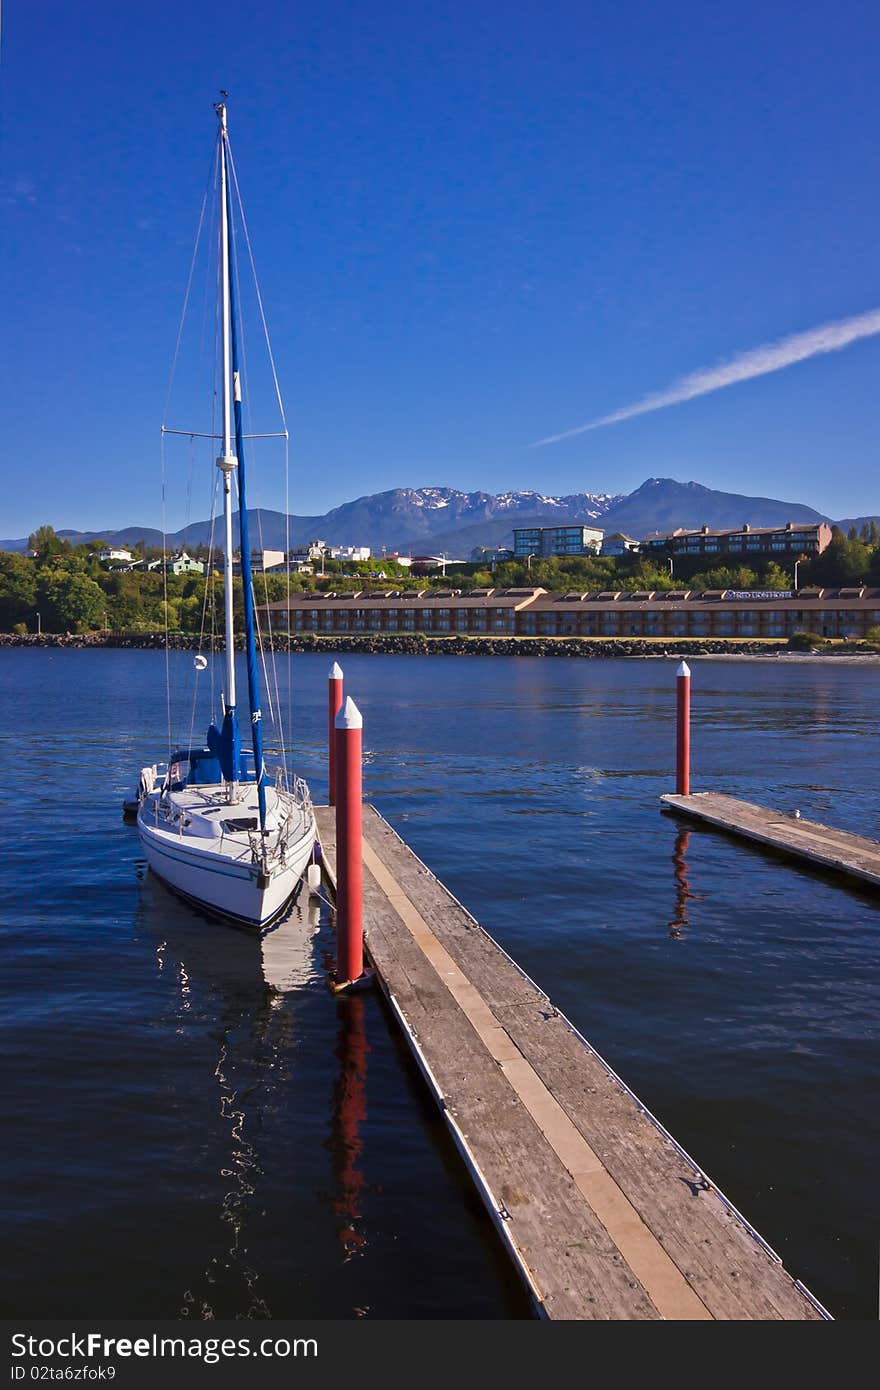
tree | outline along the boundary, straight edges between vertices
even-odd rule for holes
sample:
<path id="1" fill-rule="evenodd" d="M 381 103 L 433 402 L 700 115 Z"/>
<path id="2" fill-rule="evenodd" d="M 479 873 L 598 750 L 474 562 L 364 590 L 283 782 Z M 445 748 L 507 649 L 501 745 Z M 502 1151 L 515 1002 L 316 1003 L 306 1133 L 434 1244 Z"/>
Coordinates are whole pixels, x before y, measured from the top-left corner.
<path id="1" fill-rule="evenodd" d="M 721 567 L 694 575 L 688 586 L 694 589 L 747 591 L 756 589 L 758 583 L 757 574 L 746 566 L 734 567 Z"/>
<path id="2" fill-rule="evenodd" d="M 880 547 L 874 549 L 872 553 L 867 576 L 868 581 L 873 585 L 880 585 Z"/>
<path id="3" fill-rule="evenodd" d="M 46 524 L 41 526 L 32 534 L 28 538 L 28 547 L 35 552 L 39 563 L 46 563 L 63 554 L 70 552 L 71 548 L 70 542 L 63 540 L 58 536 L 51 525 Z"/>
<path id="4" fill-rule="evenodd" d="M 636 562 L 629 577 L 633 588 L 648 591 L 667 590 L 677 587 L 677 582 L 665 564 L 662 568 L 646 556 L 636 556 Z"/>
<path id="5" fill-rule="evenodd" d="M 766 566 L 760 581 L 763 588 L 770 590 L 786 591 L 792 588 L 792 579 L 775 561 L 770 561 Z"/>
<path id="6" fill-rule="evenodd" d="M 823 585 L 852 585 L 866 579 L 871 568 L 872 552 L 862 541 L 845 538 L 839 528 L 835 528 L 836 533 L 822 554 L 811 557 L 808 569 L 808 583 Z"/>
<path id="7" fill-rule="evenodd" d="M 10 552 L 0 552 L 0 630 L 9 631 L 20 622 L 34 622 L 36 606 L 36 571 L 33 562 L 25 556 Z"/>
<path id="8" fill-rule="evenodd" d="M 82 574 L 72 574 L 62 569 L 43 570 L 39 583 L 38 603 L 43 619 L 44 629 L 51 631 L 82 631 L 97 625 L 105 609 L 105 595 L 95 581 Z"/>

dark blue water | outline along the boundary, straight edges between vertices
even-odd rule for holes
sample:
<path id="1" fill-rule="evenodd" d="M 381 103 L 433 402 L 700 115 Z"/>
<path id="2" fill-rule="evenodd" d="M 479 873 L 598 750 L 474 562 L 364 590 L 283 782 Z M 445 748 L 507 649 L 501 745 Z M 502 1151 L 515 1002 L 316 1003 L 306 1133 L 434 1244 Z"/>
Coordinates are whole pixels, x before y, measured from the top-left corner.
<path id="1" fill-rule="evenodd" d="M 165 751 L 164 657 L 151 652 L 5 651 L 0 656 L 0 758 L 4 989 L 0 1028 L 6 1086 L 3 1198 L 12 1238 L 1 1276 L 3 1310 L 25 1316 L 527 1316 L 528 1307 L 377 997 L 335 1002 L 323 981 L 332 939 L 325 916 L 301 904 L 266 942 L 204 921 L 144 874 L 136 835 L 118 815 L 140 767 Z M 702 829 L 686 830 L 657 810 L 673 761 L 674 662 L 378 657 L 344 658 L 347 686 L 364 711 L 367 794 L 427 862 L 535 978 L 838 1317 L 875 1317 L 877 1304 L 878 900 Z M 708 786 L 880 837 L 880 667 L 720 661 L 694 663 L 694 790 Z M 293 668 L 299 766 L 323 799 L 326 658 L 296 657 Z M 192 658 L 173 656 L 175 682 L 186 687 Z M 183 700 L 178 730 L 187 737 L 191 706 Z"/>

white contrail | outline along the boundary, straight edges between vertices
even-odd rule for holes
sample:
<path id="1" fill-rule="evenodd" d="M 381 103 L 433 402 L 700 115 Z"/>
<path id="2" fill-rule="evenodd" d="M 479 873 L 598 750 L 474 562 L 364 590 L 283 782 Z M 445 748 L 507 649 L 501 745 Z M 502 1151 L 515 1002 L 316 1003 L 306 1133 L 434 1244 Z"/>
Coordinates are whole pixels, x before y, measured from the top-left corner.
<path id="1" fill-rule="evenodd" d="M 649 394 L 633 404 L 580 426 L 536 441 L 534 447 L 555 443 L 573 436 L 688 400 L 758 376 L 774 372 L 814 356 L 839 350 L 860 339 L 880 333 L 880 308 L 824 325 L 750 350 L 714 367 L 700 369 L 681 378 L 664 391 Z"/>

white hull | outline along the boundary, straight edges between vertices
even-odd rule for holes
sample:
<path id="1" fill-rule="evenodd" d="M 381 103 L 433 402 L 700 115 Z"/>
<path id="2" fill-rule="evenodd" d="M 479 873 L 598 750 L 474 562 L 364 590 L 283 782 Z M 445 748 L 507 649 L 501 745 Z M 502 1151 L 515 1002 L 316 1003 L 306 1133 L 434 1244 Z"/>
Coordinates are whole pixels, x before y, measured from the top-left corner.
<path id="1" fill-rule="evenodd" d="M 315 821 L 310 805 L 300 806 L 280 818 L 265 869 L 255 859 L 247 832 L 208 836 L 195 824 L 204 819 L 190 809 L 195 796 L 201 794 L 203 805 L 207 798 L 204 789 L 188 788 L 183 793 L 173 793 L 162 807 L 156 792 L 142 802 L 138 815 L 138 828 L 149 867 L 172 889 L 214 914 L 254 927 L 265 927 L 281 913 L 293 895 L 311 859 L 315 840 Z M 244 802 L 224 808 L 230 817 L 239 816 L 250 808 Z M 288 831 L 283 845 L 278 841 L 281 826 Z M 215 806 L 224 806 L 213 788 Z M 176 824 L 168 813 L 169 807 L 176 816 Z M 210 831 L 217 827 L 209 822 Z"/>

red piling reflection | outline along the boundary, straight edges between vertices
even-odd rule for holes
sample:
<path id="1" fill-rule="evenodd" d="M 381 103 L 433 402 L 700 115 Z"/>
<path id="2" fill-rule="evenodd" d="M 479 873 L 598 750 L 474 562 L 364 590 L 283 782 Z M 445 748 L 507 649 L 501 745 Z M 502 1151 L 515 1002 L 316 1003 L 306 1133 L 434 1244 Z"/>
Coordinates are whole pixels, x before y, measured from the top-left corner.
<path id="1" fill-rule="evenodd" d="M 334 1211 L 343 1219 L 338 1234 L 345 1252 L 345 1261 L 349 1260 L 366 1245 L 366 1236 L 357 1224 L 363 1220 L 361 1201 L 365 1180 L 359 1164 L 363 1148 L 362 1128 L 367 1118 L 366 1084 L 368 1044 L 366 1037 L 363 998 L 356 993 L 344 996 L 338 1007 L 340 1026 L 336 1054 L 341 1064 L 334 1091 L 332 1146 L 336 1160 L 337 1193 L 333 1203 Z"/>
<path id="2" fill-rule="evenodd" d="M 691 891 L 688 873 L 688 866 L 685 857 L 692 831 L 688 828 L 680 828 L 677 833 L 672 856 L 676 886 L 675 899 L 675 911 L 673 919 L 669 925 L 670 937 L 682 937 L 688 924 L 687 902 L 698 897 Z"/>

